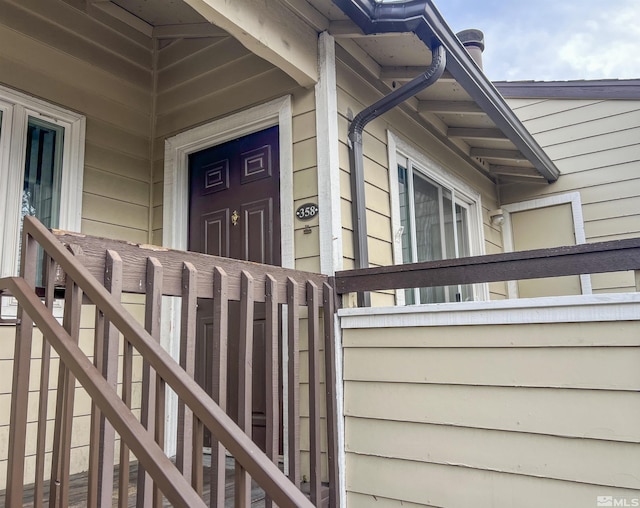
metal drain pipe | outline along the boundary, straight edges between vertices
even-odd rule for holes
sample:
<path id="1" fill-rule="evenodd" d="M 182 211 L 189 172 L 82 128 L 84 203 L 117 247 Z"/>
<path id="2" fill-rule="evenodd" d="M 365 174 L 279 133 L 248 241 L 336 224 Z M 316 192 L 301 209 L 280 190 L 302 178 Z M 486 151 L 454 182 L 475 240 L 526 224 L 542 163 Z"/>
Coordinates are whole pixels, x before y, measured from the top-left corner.
<path id="1" fill-rule="evenodd" d="M 348 135 L 351 174 L 352 208 L 354 243 L 355 268 L 369 268 L 366 214 L 364 166 L 363 153 L 363 130 L 368 123 L 436 82 L 443 74 L 446 64 L 446 53 L 441 44 L 434 44 L 432 51 L 432 62 L 426 71 L 409 82 L 358 113 L 351 122 Z M 369 292 L 364 293 L 358 293 L 358 307 L 371 305 Z"/>

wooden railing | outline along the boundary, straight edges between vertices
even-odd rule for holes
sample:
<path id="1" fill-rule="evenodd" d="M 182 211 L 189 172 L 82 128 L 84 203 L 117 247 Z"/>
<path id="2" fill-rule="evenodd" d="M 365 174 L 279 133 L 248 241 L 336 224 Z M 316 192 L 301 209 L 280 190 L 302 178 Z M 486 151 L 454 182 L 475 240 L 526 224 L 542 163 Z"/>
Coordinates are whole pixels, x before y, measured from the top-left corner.
<path id="1" fill-rule="evenodd" d="M 636 289 L 640 292 L 640 238 L 629 239 L 536 250 L 524 251 L 464 258 L 353 270 L 337 272 L 335 276 L 336 294 L 342 294 L 369 291 L 399 289 L 420 288 L 554 277 L 635 270 Z"/>
<path id="2" fill-rule="evenodd" d="M 204 506 L 202 450 L 205 428 L 211 433 L 210 506 L 225 506 L 225 450 L 235 458 L 235 506 L 251 506 L 251 477 L 266 493 L 265 506 L 321 506 L 321 465 L 324 456 L 328 466 L 329 506 L 337 506 L 336 411 L 333 329 L 334 293 L 327 277 L 275 267 L 68 234 L 53 235 L 29 216 L 24 221 L 21 277 L 0 280 L 0 291 L 9 291 L 18 302 L 6 494 L 6 507 L 23 505 L 24 485 L 33 481 L 33 506 L 43 506 L 47 449 L 47 421 L 52 348 L 59 357 L 58 375 L 48 500 L 51 507 L 69 507 L 70 454 L 74 415 L 75 379 L 89 395 L 92 403 L 86 500 L 88 506 L 112 506 L 114 464 L 119 468 L 116 489 L 119 506 L 127 506 L 129 497 L 129 449 L 138 461 L 137 506 L 161 506 L 164 497 L 175 506 Z M 251 438 L 252 364 L 254 310 L 258 302 L 264 311 L 265 340 L 266 448 L 264 454 Z M 211 375 L 212 397 L 194 380 L 198 299 L 212 302 L 213 348 L 216 352 Z M 308 342 L 308 383 L 309 499 L 301 492 L 300 429 L 300 316 L 306 319 Z M 24 477 L 24 471 L 34 325 L 42 335 L 34 479 Z M 160 346 L 162 296 L 179 297 L 180 329 L 180 360 L 179 364 Z M 287 388 L 287 478 L 277 466 L 280 447 L 279 362 L 280 321 L 286 332 L 287 362 L 282 364 Z M 235 423 L 226 413 L 228 339 L 231 330 L 236 330 L 238 341 L 238 409 Z M 174 461 L 163 451 L 165 439 L 165 393 L 171 388 L 178 398 L 177 452 Z M 79 346 L 81 312 L 86 312 L 87 303 L 95 305 L 93 360 Z M 144 327 L 122 306 L 121 294 L 144 294 Z M 143 358 L 140 418 L 132 409 L 135 352 Z M 44 299 L 35 292 L 39 246 L 44 250 Z M 53 315 L 54 297 L 64 279 L 64 315 L 61 325 Z M 321 402 L 321 342 L 324 346 L 326 407 Z M 328 438 L 327 450 L 320 449 L 320 433 L 325 424 Z M 231 303 L 239 309 L 237 322 L 227 321 Z M 120 439 L 120 459 L 116 462 L 113 448 L 118 435 Z"/>

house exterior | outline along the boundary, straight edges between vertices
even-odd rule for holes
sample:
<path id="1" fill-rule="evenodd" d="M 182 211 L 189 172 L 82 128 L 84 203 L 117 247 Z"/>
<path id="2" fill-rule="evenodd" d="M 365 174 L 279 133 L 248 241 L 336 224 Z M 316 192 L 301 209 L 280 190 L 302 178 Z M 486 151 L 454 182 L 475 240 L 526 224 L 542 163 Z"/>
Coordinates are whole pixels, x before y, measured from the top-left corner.
<path id="1" fill-rule="evenodd" d="M 584 209 L 584 237 L 574 234 L 577 242 L 637 235 L 635 152 L 635 103 L 582 98 L 578 107 L 568 106 L 573 99 L 510 98 L 507 85 L 495 89 L 474 59 L 483 42 L 476 37 L 465 48 L 429 0 L 406 7 L 363 0 L 275 0 L 271 2 L 199 0 L 145 2 L 134 0 L 0 0 L 0 143 L 1 277 L 17 274 L 20 215 L 36 215 L 46 226 L 137 243 L 191 250 L 330 275 L 342 270 L 499 253 L 524 246 L 520 232 L 545 216 L 523 217 L 533 199 L 565 218 L 563 233 L 579 231 L 576 207 Z M 556 148 L 555 133 L 542 124 L 545 110 L 578 112 L 568 125 L 578 125 L 587 111 L 597 110 L 604 102 L 628 121 L 619 161 L 593 164 L 593 198 L 582 185 L 581 144 Z M 541 296 L 539 289 L 499 282 L 415 290 L 371 292 L 372 306 L 460 302 L 466 305 L 518 295 Z M 440 44 L 448 62 L 439 79 L 363 127 L 361 173 L 356 172 L 348 125 L 360 112 L 435 67 Z M 634 278 L 627 272 L 610 281 L 606 276 L 566 279 L 552 295 L 635 289 Z M 342 437 L 344 497 L 352 506 L 369 506 L 371 494 L 349 475 L 350 467 L 366 453 L 348 450 Z M 0 408 L 10 405 L 12 350 L 3 347 L 0 356 Z M 603 133 L 619 120 L 596 111 L 587 125 L 608 150 L 612 137 Z M 356 412 L 346 415 L 346 437 L 365 419 Z M 0 443 L 7 443 L 9 411 L 0 411 Z M 3 317 L 15 315 L 15 302 L 3 297 Z M 0 341 L 13 341 L 13 327 L 0 327 Z M 6 478 L 6 451 L 0 447 L 0 479 Z M 143 320 L 141 301 L 133 297 L 127 304 Z M 176 337 L 166 333 L 162 345 L 175 353 Z M 366 400 L 345 385 L 345 401 Z M 404 498 L 388 494 L 386 506 L 396 506 Z M 344 297 L 344 308 L 357 305 L 355 294 Z M 622 338 L 619 347 L 638 346 L 632 338 Z M 624 184 L 608 183 L 612 170 Z M 624 198 L 624 209 L 609 202 Z M 346 364 L 347 375 L 352 375 L 353 362 Z"/>

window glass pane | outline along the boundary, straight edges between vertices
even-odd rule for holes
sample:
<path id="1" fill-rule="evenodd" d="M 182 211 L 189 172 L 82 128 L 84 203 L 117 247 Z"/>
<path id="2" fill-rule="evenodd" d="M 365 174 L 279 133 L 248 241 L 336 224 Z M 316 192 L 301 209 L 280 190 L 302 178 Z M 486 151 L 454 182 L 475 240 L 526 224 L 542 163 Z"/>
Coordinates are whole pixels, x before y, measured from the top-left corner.
<path id="1" fill-rule="evenodd" d="M 64 129 L 60 127 L 38 119 L 30 118 L 28 122 L 23 193 L 22 200 L 22 218 L 26 215 L 36 216 L 47 228 L 58 228 L 59 219 L 60 183 Z"/>
<path id="2" fill-rule="evenodd" d="M 442 259 L 442 248 L 439 192 L 439 188 L 432 184 L 424 178 L 414 172 L 414 196 L 415 218 L 417 257 L 417 262 L 438 260 Z"/>
<path id="3" fill-rule="evenodd" d="M 414 187 L 414 197 L 417 261 L 435 261 L 443 258 L 443 241 L 442 205 L 441 201 L 442 189 L 415 172 L 413 181 Z M 421 288 L 419 292 L 420 296 L 420 303 L 433 303 L 445 301 L 444 288 L 440 287 Z"/>
<path id="4" fill-rule="evenodd" d="M 403 263 L 408 263 L 412 262 L 411 243 L 411 227 L 410 214 L 409 193 L 407 177 L 407 169 L 398 165 L 399 202 L 400 204 L 400 218 L 402 230 L 401 238 L 402 246 L 402 255 Z"/>

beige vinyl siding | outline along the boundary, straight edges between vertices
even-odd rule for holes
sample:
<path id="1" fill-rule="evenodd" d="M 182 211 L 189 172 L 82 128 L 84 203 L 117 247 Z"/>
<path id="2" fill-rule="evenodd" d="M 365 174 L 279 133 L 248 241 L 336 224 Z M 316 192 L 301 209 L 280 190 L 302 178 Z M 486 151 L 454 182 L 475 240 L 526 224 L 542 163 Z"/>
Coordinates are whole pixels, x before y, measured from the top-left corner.
<path id="1" fill-rule="evenodd" d="M 640 433 L 636 424 L 640 416 L 640 382 L 636 366 L 640 360 L 640 334 L 638 321 L 554 323 L 511 324 L 536 309 L 512 309 L 512 315 L 499 317 L 488 307 L 487 325 L 435 326 L 343 329 L 344 357 L 344 396 L 347 500 L 357 506 L 372 506 L 382 498 L 384 506 L 432 506 L 494 508 L 557 506 L 581 508 L 596 505 L 596 496 L 607 495 L 630 499 L 640 498 L 640 481 L 635 473 L 640 462 Z"/>
<path id="2" fill-rule="evenodd" d="M 605 241 L 640 236 L 640 101 L 616 100 L 540 99 L 534 102 L 522 99 L 508 99 L 509 103 L 526 127 L 554 161 L 561 172 L 561 178 L 551 186 L 528 186 L 520 184 L 502 184 L 501 195 L 504 203 L 514 203 L 539 197 L 576 191 L 580 193 L 587 242 Z M 630 291 L 634 288 L 633 274 L 622 275 L 592 276 L 593 292 Z"/>
<path id="3" fill-rule="evenodd" d="M 149 188 L 149 130 L 151 110 L 151 42 L 131 39 L 60 0 L 43 1 L 28 0 L 14 3 L 3 2 L 0 24 L 0 82 L 16 89 L 86 115 L 86 136 L 82 232 L 142 242 L 148 242 Z"/>
<path id="4" fill-rule="evenodd" d="M 368 124 L 363 135 L 363 140 L 369 257 L 370 267 L 394 264 L 392 239 L 387 138 L 388 130 L 400 136 L 420 149 L 423 153 L 469 185 L 481 194 L 485 247 L 486 254 L 502 252 L 502 238 L 500 230 L 490 224 L 488 211 L 497 208 L 497 198 L 495 185 L 444 145 L 432 134 L 418 124 L 401 105 Z M 342 214 L 344 269 L 354 269 L 353 233 L 349 157 L 347 138 L 349 121 L 362 110 L 382 97 L 379 91 L 352 67 L 340 60 L 341 51 L 337 51 L 337 92 L 339 141 L 340 185 Z M 373 305 L 394 305 L 394 293 L 373 293 L 372 298 Z M 489 285 L 492 298 L 503 298 L 506 293 L 505 285 L 501 283 Z"/>

